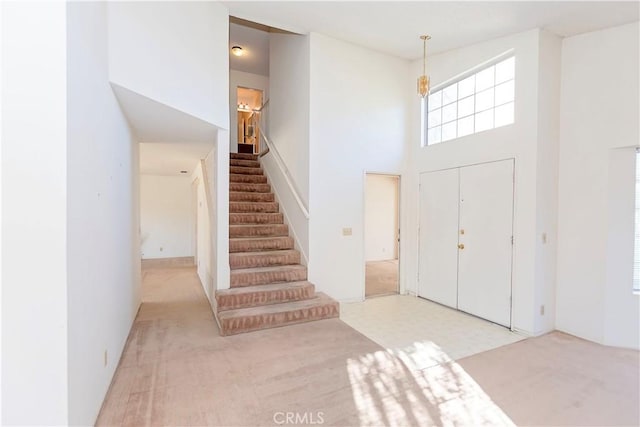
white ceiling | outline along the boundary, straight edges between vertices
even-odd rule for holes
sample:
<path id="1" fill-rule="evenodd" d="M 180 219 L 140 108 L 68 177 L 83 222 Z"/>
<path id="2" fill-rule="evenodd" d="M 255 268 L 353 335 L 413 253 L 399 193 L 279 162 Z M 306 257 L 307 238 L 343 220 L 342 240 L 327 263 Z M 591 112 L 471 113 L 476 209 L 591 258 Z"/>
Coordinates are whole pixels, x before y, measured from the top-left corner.
<path id="1" fill-rule="evenodd" d="M 269 76 L 269 33 L 264 31 L 240 25 L 233 23 L 229 23 L 229 53 L 231 48 L 236 45 L 242 47 L 244 53 L 242 57 L 238 57 L 230 53 L 230 68 L 236 70 L 265 76 Z"/>
<path id="2" fill-rule="evenodd" d="M 418 36 L 422 34 L 430 34 L 429 53 L 436 53 L 535 28 L 544 28 L 561 36 L 570 36 L 639 20 L 639 3 L 635 1 L 620 2 L 606 1 L 594 2 L 568 1 L 562 2 L 508 1 L 488 2 L 479 1 L 457 2 L 450 1 L 440 2 L 432 1 L 398 2 L 385 1 L 373 2 L 357 1 L 353 2 L 261 1 L 225 1 L 231 15 L 251 21 L 297 33 L 317 32 L 379 51 L 408 59 L 416 59 L 422 57 L 422 43 Z"/>
<path id="3" fill-rule="evenodd" d="M 122 109 L 125 114 L 134 134 L 136 141 L 140 143 L 140 173 L 144 174 L 167 175 L 181 175 L 180 170 L 186 170 L 190 175 L 201 158 L 205 158 L 215 145 L 217 138 L 217 127 L 209 123 L 116 84 L 110 83 Z"/>
<path id="4" fill-rule="evenodd" d="M 205 158 L 212 148 L 212 144 L 191 142 L 192 143 L 142 143 L 139 145 L 140 151 L 140 173 L 143 174 L 179 176 L 180 175 L 190 176 L 201 159 Z M 186 170 L 188 174 L 180 174 L 181 170 Z"/>

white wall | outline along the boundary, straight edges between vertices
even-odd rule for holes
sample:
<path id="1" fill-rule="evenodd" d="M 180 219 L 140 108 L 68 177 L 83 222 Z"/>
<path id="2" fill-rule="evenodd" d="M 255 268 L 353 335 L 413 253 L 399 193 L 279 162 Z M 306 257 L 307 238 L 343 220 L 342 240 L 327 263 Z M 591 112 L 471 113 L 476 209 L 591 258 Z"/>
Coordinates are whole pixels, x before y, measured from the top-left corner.
<path id="1" fill-rule="evenodd" d="M 310 37 L 311 56 L 310 107 L 310 164 L 309 278 L 320 290 L 339 300 L 362 300 L 364 296 L 364 215 L 365 171 L 402 174 L 407 144 L 407 82 L 414 79 L 408 74 L 409 62 L 318 34 L 312 33 Z M 342 236 L 343 228 L 352 228 L 352 236 Z M 274 77 L 273 70 L 270 74 L 273 83 Z"/>
<path id="2" fill-rule="evenodd" d="M 2 230 L 2 421 L 2 425 L 66 425 L 69 421 L 69 409 L 67 363 L 67 180 L 67 94 L 66 3 L 2 2 L 2 65 Z"/>
<path id="3" fill-rule="evenodd" d="M 229 119 L 228 102 L 228 11 L 222 4 L 215 2 L 189 2 L 172 1 L 168 2 L 112 2 L 108 3 L 109 15 L 109 71 L 111 82 L 223 128 L 228 128 Z"/>
<path id="4" fill-rule="evenodd" d="M 197 180 L 199 184 L 197 195 L 197 255 L 196 262 L 198 275 L 212 306 L 215 312 L 215 290 L 229 288 L 230 284 L 228 217 L 229 158 L 228 131 L 219 131 L 216 145 L 198 165 L 192 174 L 191 181 Z"/>
<path id="5" fill-rule="evenodd" d="M 539 35 L 538 111 L 538 150 L 536 160 L 536 209 L 537 215 L 536 231 L 535 286 L 536 290 L 534 308 L 536 312 L 535 318 L 534 333 L 538 334 L 555 329 L 555 304 L 556 282 L 558 190 L 559 122 L 561 60 L 561 38 L 549 32 L 541 31 Z"/>
<path id="6" fill-rule="evenodd" d="M 386 175 L 367 174 L 366 179 L 365 210 L 365 261 L 374 261 L 398 259 L 398 246 L 397 233 L 399 224 L 398 211 L 399 193 L 398 178 Z"/>
<path id="7" fill-rule="evenodd" d="M 133 320 L 140 304 L 140 278 L 138 180 L 138 144 L 133 140 L 126 120 L 119 107 L 108 81 L 107 3 L 79 3 L 67 4 L 67 32 L 68 48 L 67 67 L 68 94 L 67 179 L 67 248 L 68 366 L 69 425 L 89 425 L 94 423 L 117 366 Z"/>
<path id="8" fill-rule="evenodd" d="M 215 289 L 214 282 L 212 275 L 212 260 L 211 255 L 212 249 L 211 228 L 207 196 L 205 192 L 205 188 L 204 177 L 201 162 L 196 167 L 191 177 L 197 184 L 196 198 L 197 210 L 196 259 L 195 259 L 198 276 L 208 298 L 211 302 Z"/>
<path id="9" fill-rule="evenodd" d="M 229 246 L 229 149 L 229 132 L 225 130 L 219 130 L 217 137 L 217 143 L 212 151 L 205 160 L 206 169 L 211 197 L 210 224 L 212 224 L 211 235 L 213 244 L 212 257 L 212 264 L 215 268 L 213 274 L 216 289 L 228 289 L 230 285 Z M 215 304 L 215 297 L 210 303 Z"/>
<path id="10" fill-rule="evenodd" d="M 632 295 L 633 210 L 633 148 L 640 140 L 639 123 L 639 25 L 636 23 L 564 39 L 562 47 L 562 69 L 559 195 L 557 289 L 557 328 L 590 340 L 616 346 L 638 348 L 640 344 L 640 304 L 639 297 Z M 593 90 L 588 90 L 594 83 L 598 86 Z"/>
<path id="11" fill-rule="evenodd" d="M 140 180 L 141 250 L 143 259 L 182 257 L 193 256 L 194 220 L 191 180 L 189 176 L 172 176 L 150 175 L 142 174 Z"/>
<path id="12" fill-rule="evenodd" d="M 304 203 L 308 208 L 309 198 L 309 125 L 310 93 L 309 36 L 293 35 L 270 33 L 270 39 L 269 106 L 267 110 L 268 118 L 268 135 L 276 147 L 292 177 L 293 183 Z"/>
<path id="13" fill-rule="evenodd" d="M 541 173 L 552 173 L 552 165 L 547 172 L 544 167 L 552 156 L 553 139 L 548 139 L 548 153 L 543 153 L 539 145 L 538 134 L 539 94 L 553 89 L 541 89 L 541 85 L 553 85 L 553 79 L 539 81 L 541 49 L 548 47 L 542 45 L 539 29 L 522 33 L 431 56 L 428 62 L 428 72 L 434 87 L 480 64 L 512 49 L 516 57 L 515 86 L 515 120 L 514 124 L 424 148 L 420 146 L 420 103 L 417 94 L 412 102 L 412 140 L 409 151 L 409 168 L 411 172 L 404 183 L 410 187 L 411 194 L 418 194 L 418 173 L 515 157 L 514 235 L 512 326 L 516 329 L 531 334 L 537 334 L 547 331 L 539 329 L 543 324 L 549 328 L 553 328 L 540 320 L 539 304 L 553 307 L 553 292 L 539 292 L 540 282 L 535 274 L 540 271 L 553 271 L 553 258 L 537 258 L 538 227 L 549 227 L 548 233 L 553 234 L 546 215 L 544 221 L 539 217 L 548 209 L 550 219 L 555 215 L 553 207 L 538 202 L 539 177 Z M 404 229 L 408 231 L 403 240 L 409 247 L 401 253 L 413 254 L 404 276 L 410 275 L 414 281 L 417 273 L 418 247 L 418 198 L 410 195 L 409 200 L 411 217 Z M 412 77 L 421 73 L 422 61 L 415 61 L 412 65 Z M 553 188 L 545 187 L 540 200 L 552 198 Z M 553 68 L 553 43 L 549 42 L 549 52 L 548 69 Z M 546 105 L 553 105 L 553 98 L 550 94 L 545 100 Z M 411 91 L 415 93 L 415 83 L 410 80 Z M 548 135 L 553 135 L 553 126 L 549 125 Z M 538 165 L 538 157 L 545 157 L 545 161 Z"/>
<path id="14" fill-rule="evenodd" d="M 269 88 L 269 78 L 265 76 L 234 70 L 229 70 L 229 112 L 230 124 L 229 128 L 230 134 L 230 152 L 237 153 L 238 132 L 237 119 L 237 104 L 238 106 L 237 91 L 238 87 L 257 89 L 263 91 L 263 96 L 262 103 L 266 102 L 269 98 L 268 92 Z"/>

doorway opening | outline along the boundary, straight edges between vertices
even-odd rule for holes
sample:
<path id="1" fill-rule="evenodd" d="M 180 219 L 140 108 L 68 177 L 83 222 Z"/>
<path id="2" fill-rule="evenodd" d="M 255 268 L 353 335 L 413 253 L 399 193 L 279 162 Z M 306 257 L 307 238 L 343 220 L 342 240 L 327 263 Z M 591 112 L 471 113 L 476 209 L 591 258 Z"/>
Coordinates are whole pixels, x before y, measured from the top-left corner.
<path id="1" fill-rule="evenodd" d="M 399 293 L 399 192 L 400 176 L 394 175 L 367 173 L 365 185 L 365 298 L 395 294 Z"/>
<path id="2" fill-rule="evenodd" d="M 239 153 L 245 153 L 256 154 L 260 152 L 260 131 L 258 122 L 260 111 L 263 101 L 263 91 L 257 89 L 241 87 L 237 87 L 237 140 Z"/>

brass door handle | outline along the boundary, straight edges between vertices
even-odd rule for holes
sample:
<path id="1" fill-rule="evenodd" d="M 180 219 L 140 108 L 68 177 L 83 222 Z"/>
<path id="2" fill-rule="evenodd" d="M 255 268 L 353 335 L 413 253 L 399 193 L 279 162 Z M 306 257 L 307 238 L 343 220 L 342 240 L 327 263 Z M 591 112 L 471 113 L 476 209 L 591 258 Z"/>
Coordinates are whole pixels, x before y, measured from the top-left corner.
<path id="1" fill-rule="evenodd" d="M 465 246 L 463 245 L 465 244 L 458 244 L 458 248 L 461 250 L 463 250 Z"/>

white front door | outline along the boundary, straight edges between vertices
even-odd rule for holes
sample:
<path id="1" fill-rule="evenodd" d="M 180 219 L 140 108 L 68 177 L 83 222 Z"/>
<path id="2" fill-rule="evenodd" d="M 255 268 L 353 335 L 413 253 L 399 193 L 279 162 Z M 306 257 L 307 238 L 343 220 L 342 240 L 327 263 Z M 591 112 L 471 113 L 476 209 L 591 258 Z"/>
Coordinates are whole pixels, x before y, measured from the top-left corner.
<path id="1" fill-rule="evenodd" d="M 512 261 L 513 188 L 514 160 L 506 160 L 460 168 L 460 198 L 458 268 L 458 309 L 508 327 L 511 327 L 511 283 Z"/>
<path id="2" fill-rule="evenodd" d="M 418 295 L 453 308 L 457 308 L 458 230 L 458 220 L 459 172 L 457 168 L 420 174 L 420 201 L 419 210 L 420 214 L 419 253 L 419 286 Z"/>

